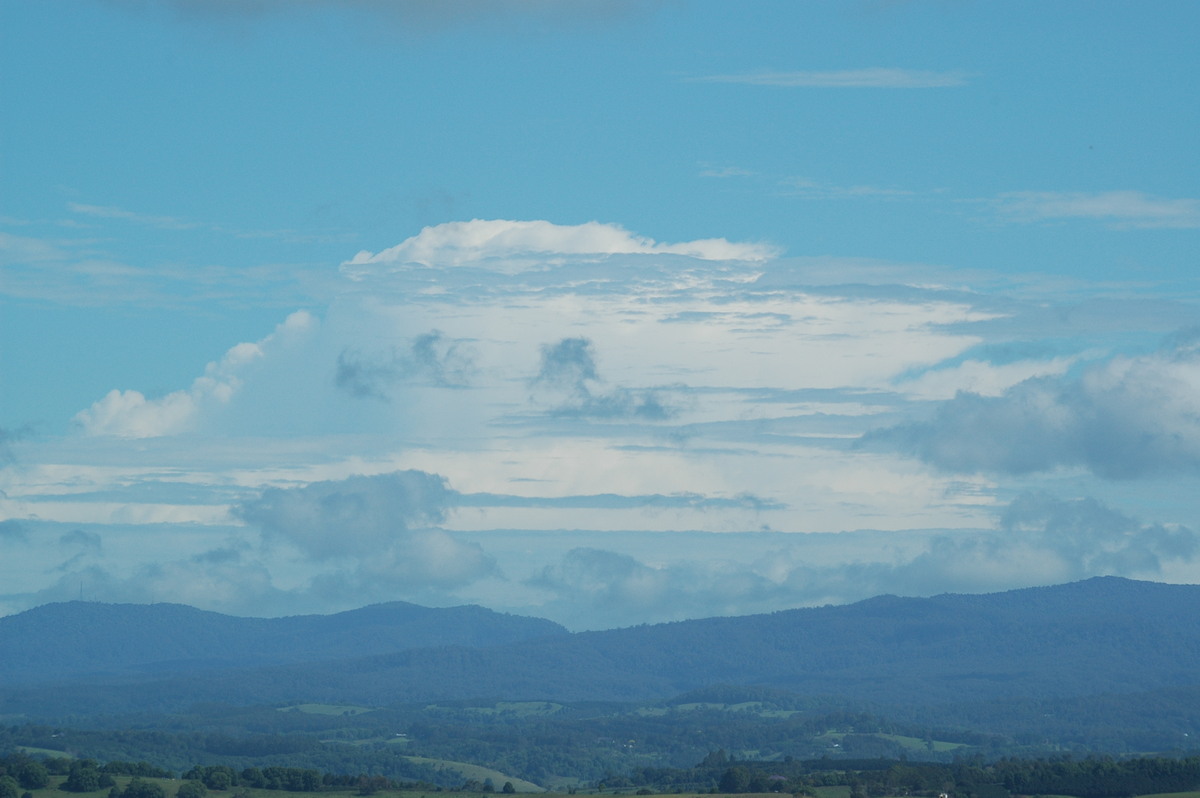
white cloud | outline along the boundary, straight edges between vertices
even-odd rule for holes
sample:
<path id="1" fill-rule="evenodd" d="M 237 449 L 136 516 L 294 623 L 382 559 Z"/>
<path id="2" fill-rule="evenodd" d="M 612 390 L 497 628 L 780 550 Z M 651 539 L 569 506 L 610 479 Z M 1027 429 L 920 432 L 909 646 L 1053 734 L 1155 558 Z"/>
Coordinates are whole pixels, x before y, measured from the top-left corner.
<path id="1" fill-rule="evenodd" d="M 866 68 L 853 70 L 764 72 L 709 76 L 698 79 L 704 82 L 725 83 L 767 86 L 823 88 L 879 88 L 902 89 L 957 87 L 967 85 L 968 74 L 960 71 L 928 71 L 893 68 Z"/>
<path id="2" fill-rule="evenodd" d="M 1135 228 L 1200 228 L 1200 199 L 1155 197 L 1138 191 L 1110 191 L 1097 193 L 1073 192 L 1012 192 L 1000 195 L 996 204 L 1004 214 L 1017 221 L 1037 221 L 1067 219 L 1091 219 L 1107 222 L 1116 227 Z"/>
<path id="3" fill-rule="evenodd" d="M 227 404 L 242 387 L 243 373 L 264 355 L 264 350 L 277 338 L 302 331 L 316 324 L 316 320 L 307 312 L 299 311 L 292 314 L 270 335 L 256 343 L 240 343 L 229 349 L 221 360 L 209 363 L 203 376 L 197 378 L 188 389 L 176 391 L 155 399 L 149 399 L 139 391 L 115 389 L 86 409 L 77 413 L 73 420 L 87 435 L 106 435 L 130 438 L 146 438 L 178 434 L 191 431 L 201 411 L 208 407 Z"/>
<path id="4" fill-rule="evenodd" d="M 490 266 L 502 271 L 518 271 L 524 268 L 558 262 L 563 258 L 594 259 L 612 255 L 678 255 L 712 261 L 763 261 L 777 254 L 776 248 L 762 244 L 730 243 L 724 237 L 669 244 L 633 234 L 616 225 L 593 222 L 577 225 L 560 225 L 541 220 L 531 221 L 478 220 L 452 222 L 424 228 L 420 233 L 393 247 L 374 253 L 362 251 L 342 267 L 353 278 L 360 279 L 371 272 L 373 266 L 417 264 L 431 268 L 460 266 L 469 263 L 478 266 Z"/>

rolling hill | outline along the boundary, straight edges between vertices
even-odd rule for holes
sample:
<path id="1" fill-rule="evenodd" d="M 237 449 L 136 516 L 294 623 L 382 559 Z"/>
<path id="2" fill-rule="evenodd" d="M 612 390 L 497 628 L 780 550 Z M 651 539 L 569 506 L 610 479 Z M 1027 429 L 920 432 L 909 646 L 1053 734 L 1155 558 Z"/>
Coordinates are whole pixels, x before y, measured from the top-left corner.
<path id="1" fill-rule="evenodd" d="M 69 602 L 44 605 L 0 620 L 0 683 L 8 685 L 139 676 L 153 678 L 180 672 L 219 671 L 295 663 L 307 663 L 440 646 L 482 647 L 568 634 L 564 628 L 547 620 L 496 613 L 475 605 L 437 609 L 401 602 L 379 604 L 331 615 L 309 615 L 267 619 L 235 617 L 175 604 L 140 605 Z"/>

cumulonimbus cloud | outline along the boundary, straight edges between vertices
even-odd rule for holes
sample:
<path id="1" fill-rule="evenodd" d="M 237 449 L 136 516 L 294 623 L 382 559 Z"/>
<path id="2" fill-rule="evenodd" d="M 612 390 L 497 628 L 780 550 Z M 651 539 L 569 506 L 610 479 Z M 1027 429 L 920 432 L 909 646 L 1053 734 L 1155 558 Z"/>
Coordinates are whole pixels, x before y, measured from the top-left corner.
<path id="1" fill-rule="evenodd" d="M 502 271 L 514 271 L 556 263 L 560 258 L 593 259 L 616 255 L 676 255 L 711 261 L 763 261 L 779 254 L 775 247 L 763 244 L 731 242 L 723 238 L 704 239 L 678 243 L 662 243 L 630 232 L 616 225 L 592 222 L 576 225 L 561 225 L 542 220 L 524 221 L 474 219 L 430 226 L 399 244 L 376 253 L 363 250 L 343 265 L 343 271 L 352 278 L 362 278 L 381 268 L 409 265 L 429 267 L 452 267 L 470 264 Z"/>

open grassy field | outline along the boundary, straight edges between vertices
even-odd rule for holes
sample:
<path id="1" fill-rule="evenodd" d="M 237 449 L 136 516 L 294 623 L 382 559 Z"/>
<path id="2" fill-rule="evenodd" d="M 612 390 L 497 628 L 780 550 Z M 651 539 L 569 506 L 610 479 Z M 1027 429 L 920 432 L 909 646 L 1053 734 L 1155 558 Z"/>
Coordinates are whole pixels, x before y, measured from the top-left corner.
<path id="1" fill-rule="evenodd" d="M 30 746 L 16 746 L 16 750 L 28 754 L 37 756 L 58 757 L 64 757 L 71 758 L 71 754 L 64 751 Z"/>
<path id="2" fill-rule="evenodd" d="M 873 737 L 893 742 L 908 750 L 915 751 L 923 751 L 930 750 L 930 744 L 924 739 L 909 736 L 881 733 L 876 733 L 868 735 L 860 735 Z M 937 752 L 953 751 L 967 746 L 963 744 L 944 741 L 932 740 L 932 750 Z M 841 732 L 827 732 L 814 739 L 825 741 L 829 743 L 839 743 L 848 734 Z"/>
<path id="3" fill-rule="evenodd" d="M 460 774 L 465 779 L 474 779 L 481 782 L 491 779 L 498 793 L 505 782 L 511 782 L 518 792 L 545 792 L 544 788 L 533 783 L 504 774 L 499 771 L 468 763 L 421 757 L 405 757 L 411 762 L 428 765 Z"/>
<path id="4" fill-rule="evenodd" d="M 335 716 L 351 716 L 374 711 L 369 707 L 313 703 L 304 703 L 279 708 L 279 712 L 296 711 L 308 714 Z"/>
<path id="5" fill-rule="evenodd" d="M 480 715 L 504 715 L 520 717 L 551 715 L 563 709 L 563 705 L 558 703 L 545 701 L 501 701 L 492 705 L 465 707 L 458 710 Z M 428 709 L 438 709 L 442 708 L 435 704 L 429 705 Z"/>

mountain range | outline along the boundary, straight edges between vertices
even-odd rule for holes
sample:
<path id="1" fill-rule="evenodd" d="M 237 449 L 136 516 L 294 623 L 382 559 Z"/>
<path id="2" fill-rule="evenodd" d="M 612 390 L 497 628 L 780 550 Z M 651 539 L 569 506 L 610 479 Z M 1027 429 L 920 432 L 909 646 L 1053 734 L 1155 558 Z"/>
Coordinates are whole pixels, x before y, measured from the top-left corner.
<path id="1" fill-rule="evenodd" d="M 267 619 L 236 618 L 176 605 L 112 605 L 77 602 L 48 605 L 0 620 L 0 712 L 35 716 L 179 709 L 200 701 L 244 705 L 311 701 L 374 706 L 487 697 L 496 700 L 617 701 L 659 700 L 714 685 L 762 686 L 810 697 L 890 706 L 931 707 L 1002 701 L 1037 701 L 1181 690 L 1200 687 L 1200 586 L 1163 584 L 1105 577 L 1070 584 L 981 595 L 950 594 L 926 598 L 879 597 L 849 605 L 788 610 L 761 615 L 704 619 L 574 634 L 546 620 L 499 614 L 479 607 L 431 609 L 396 602 L 333 615 Z"/>

